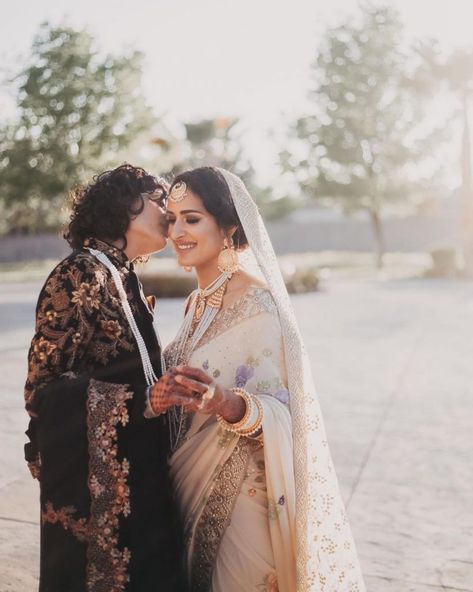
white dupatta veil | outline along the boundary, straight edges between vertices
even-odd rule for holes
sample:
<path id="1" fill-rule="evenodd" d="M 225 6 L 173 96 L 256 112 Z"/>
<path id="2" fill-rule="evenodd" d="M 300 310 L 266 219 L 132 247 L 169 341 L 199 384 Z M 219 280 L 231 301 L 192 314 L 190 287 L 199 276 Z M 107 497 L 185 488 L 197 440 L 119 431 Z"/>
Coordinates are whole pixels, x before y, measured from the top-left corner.
<path id="1" fill-rule="evenodd" d="M 293 446 L 296 500 L 297 566 L 297 592 L 364 592 L 365 588 L 358 561 L 356 550 L 332 462 L 320 409 L 313 382 L 310 364 L 271 242 L 257 207 L 240 178 L 224 169 L 218 169 L 228 184 L 237 213 L 241 222 L 251 250 L 272 294 L 278 310 L 283 336 L 293 430 Z"/>

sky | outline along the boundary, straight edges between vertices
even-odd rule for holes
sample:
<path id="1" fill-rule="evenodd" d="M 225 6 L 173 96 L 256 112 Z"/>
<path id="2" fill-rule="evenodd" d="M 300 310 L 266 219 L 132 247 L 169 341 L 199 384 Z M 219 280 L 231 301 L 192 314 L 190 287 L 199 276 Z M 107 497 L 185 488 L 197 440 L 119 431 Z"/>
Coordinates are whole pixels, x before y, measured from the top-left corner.
<path id="1" fill-rule="evenodd" d="M 270 142 L 267 137 L 268 129 L 280 127 L 289 117 L 296 116 L 304 109 L 309 81 L 310 64 L 314 58 L 319 39 L 327 25 L 334 24 L 357 10 L 357 0 L 195 0 L 135 0 L 125 3 L 108 0 L 83 0 L 72 3 L 64 0 L 18 1 L 13 3 L 0 0 L 0 6 L 4 4 L 3 18 L 0 23 L 0 72 L 17 69 L 28 52 L 33 37 L 40 23 L 46 19 L 54 24 L 66 23 L 75 27 L 87 27 L 97 40 L 99 49 L 104 52 L 122 52 L 130 48 L 142 50 L 145 55 L 144 88 L 148 100 L 158 114 L 164 115 L 172 126 L 180 121 L 219 116 L 243 116 L 248 133 L 248 145 L 257 169 L 270 170 Z M 461 46 L 473 46 L 472 30 L 473 4 L 471 0 L 392 0 L 388 3 L 400 11 L 409 37 L 436 37 L 446 50 Z M 5 114 L 11 113 L 12 103 L 5 92 L 0 92 L 0 109 Z"/>

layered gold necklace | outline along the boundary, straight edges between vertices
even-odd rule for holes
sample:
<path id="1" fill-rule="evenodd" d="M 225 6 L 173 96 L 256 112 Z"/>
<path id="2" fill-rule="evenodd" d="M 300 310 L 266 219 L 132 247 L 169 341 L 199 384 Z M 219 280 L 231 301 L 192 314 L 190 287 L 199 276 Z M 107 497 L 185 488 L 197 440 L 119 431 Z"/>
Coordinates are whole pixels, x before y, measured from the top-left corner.
<path id="1" fill-rule="evenodd" d="M 202 289 L 198 289 L 193 305 L 191 307 L 194 311 L 188 337 L 194 337 L 197 329 L 200 336 L 204 334 L 211 322 L 222 306 L 224 296 L 226 292 L 228 284 L 230 278 L 229 274 L 223 273 L 208 286 Z M 196 344 L 195 338 L 191 340 Z"/>

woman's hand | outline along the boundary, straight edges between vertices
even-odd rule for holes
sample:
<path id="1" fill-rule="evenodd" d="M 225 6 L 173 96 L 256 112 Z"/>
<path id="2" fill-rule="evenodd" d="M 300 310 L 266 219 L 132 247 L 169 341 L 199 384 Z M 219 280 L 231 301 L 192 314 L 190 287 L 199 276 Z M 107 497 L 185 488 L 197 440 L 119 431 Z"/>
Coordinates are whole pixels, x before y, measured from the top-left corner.
<path id="1" fill-rule="evenodd" d="M 246 410 L 246 405 L 244 400 L 229 389 L 225 389 L 218 384 L 214 382 L 213 378 L 208 375 L 202 370 L 185 366 L 179 366 L 173 369 L 176 372 L 174 380 L 180 385 L 189 391 L 193 391 L 195 397 L 185 405 L 187 409 L 213 415 L 217 414 L 221 416 L 229 423 L 236 423 L 242 419 Z"/>
<path id="2" fill-rule="evenodd" d="M 169 369 L 151 388 L 149 398 L 150 405 L 156 415 L 164 413 L 171 407 L 175 405 L 187 405 L 195 401 L 198 396 L 195 391 L 187 388 L 176 380 L 177 372 L 173 369 Z"/>

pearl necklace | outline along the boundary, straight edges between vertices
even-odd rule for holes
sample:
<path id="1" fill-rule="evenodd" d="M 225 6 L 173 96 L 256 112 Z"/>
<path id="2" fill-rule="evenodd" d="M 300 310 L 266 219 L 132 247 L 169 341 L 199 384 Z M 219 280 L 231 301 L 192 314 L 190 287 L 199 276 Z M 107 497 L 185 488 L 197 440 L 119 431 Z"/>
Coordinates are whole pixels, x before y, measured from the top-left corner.
<path id="1" fill-rule="evenodd" d="M 186 363 L 189 355 L 204 335 L 221 308 L 223 299 L 227 286 L 232 274 L 223 273 L 210 284 L 206 288 L 200 289 L 192 300 L 183 322 L 174 342 L 172 349 L 172 356 L 171 365 Z M 181 407 L 179 420 L 172 426 L 173 432 L 172 436 L 173 443 L 172 448 L 173 452 L 178 446 L 185 421 L 184 407 Z"/>

